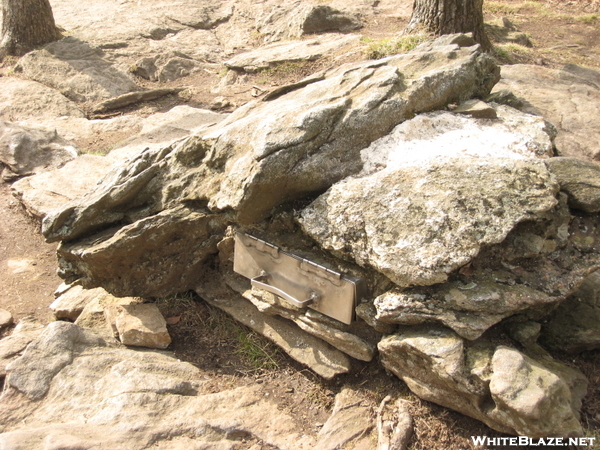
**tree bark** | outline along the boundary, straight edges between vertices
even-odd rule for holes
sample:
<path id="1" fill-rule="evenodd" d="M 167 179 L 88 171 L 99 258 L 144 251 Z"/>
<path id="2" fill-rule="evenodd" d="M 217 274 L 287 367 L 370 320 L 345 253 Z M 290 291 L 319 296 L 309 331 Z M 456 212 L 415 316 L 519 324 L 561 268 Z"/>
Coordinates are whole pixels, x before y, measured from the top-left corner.
<path id="1" fill-rule="evenodd" d="M 0 57 L 7 55 L 20 56 L 37 47 L 60 38 L 60 33 L 55 24 L 51 7 L 48 0 L 2 0 L 2 38 L 0 42 Z"/>
<path id="2" fill-rule="evenodd" d="M 415 33 L 421 31 L 429 32 L 437 36 L 445 34 L 462 33 L 472 32 L 474 40 L 480 44 L 485 51 L 491 50 L 492 46 L 485 32 L 484 27 L 482 5 L 483 7 L 483 0 L 414 0 L 412 15 L 410 21 L 405 30 L 406 33 Z"/>

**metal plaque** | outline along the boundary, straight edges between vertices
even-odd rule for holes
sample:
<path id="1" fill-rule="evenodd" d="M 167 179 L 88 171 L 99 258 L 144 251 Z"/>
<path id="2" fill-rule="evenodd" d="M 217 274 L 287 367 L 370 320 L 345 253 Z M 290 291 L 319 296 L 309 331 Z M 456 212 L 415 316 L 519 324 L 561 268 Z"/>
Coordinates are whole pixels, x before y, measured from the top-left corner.
<path id="1" fill-rule="evenodd" d="M 366 292 L 366 284 L 363 279 L 342 274 L 298 256 L 282 251 L 279 247 L 247 234 L 238 232 L 235 236 L 234 271 L 250 279 L 252 286 L 275 294 L 296 307 L 309 307 L 346 324 L 350 324 L 354 318 L 355 305 Z"/>

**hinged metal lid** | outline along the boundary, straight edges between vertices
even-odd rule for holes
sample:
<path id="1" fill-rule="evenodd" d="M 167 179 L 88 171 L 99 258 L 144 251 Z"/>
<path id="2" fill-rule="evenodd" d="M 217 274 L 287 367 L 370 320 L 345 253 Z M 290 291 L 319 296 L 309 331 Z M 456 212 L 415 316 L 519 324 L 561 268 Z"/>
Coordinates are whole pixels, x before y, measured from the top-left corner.
<path id="1" fill-rule="evenodd" d="M 350 324 L 354 318 L 354 311 L 357 303 L 366 293 L 366 284 L 362 278 L 354 277 L 339 273 L 301 257 L 282 251 L 279 247 L 247 234 L 238 232 L 235 236 L 234 271 L 250 279 L 253 286 L 275 294 L 297 307 L 309 307 L 346 324 Z"/>

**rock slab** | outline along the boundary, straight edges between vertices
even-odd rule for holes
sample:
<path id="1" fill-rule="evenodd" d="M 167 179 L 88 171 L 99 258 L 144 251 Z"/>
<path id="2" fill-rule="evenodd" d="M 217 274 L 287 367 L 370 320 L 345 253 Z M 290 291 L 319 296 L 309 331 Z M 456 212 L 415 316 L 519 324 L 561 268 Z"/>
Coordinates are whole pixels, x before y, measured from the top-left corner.
<path id="1" fill-rule="evenodd" d="M 403 379 L 411 390 L 421 398 L 445 406 L 482 421 L 492 428 L 505 433 L 534 437 L 563 436 L 581 436 L 583 431 L 579 421 L 581 398 L 586 394 L 587 380 L 582 373 L 553 360 L 540 349 L 537 354 L 529 356 L 509 347 L 494 345 L 481 340 L 471 346 L 451 331 L 441 328 L 417 328 L 384 338 L 379 344 L 383 365 Z"/>

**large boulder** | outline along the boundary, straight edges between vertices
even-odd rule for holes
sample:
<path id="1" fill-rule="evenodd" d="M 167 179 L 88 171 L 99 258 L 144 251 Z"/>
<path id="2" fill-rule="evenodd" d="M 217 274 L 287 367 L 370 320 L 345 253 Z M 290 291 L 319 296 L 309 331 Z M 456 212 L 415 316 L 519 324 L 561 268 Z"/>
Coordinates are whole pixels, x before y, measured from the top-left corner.
<path id="1" fill-rule="evenodd" d="M 378 345 L 383 365 L 403 380 L 414 393 L 424 399 L 445 406 L 482 421 L 492 428 L 505 433 L 534 437 L 562 436 L 581 436 L 583 432 L 579 420 L 580 401 L 586 392 L 587 380 L 582 373 L 552 359 L 540 350 L 537 354 L 527 355 L 515 349 L 482 340 L 472 343 L 465 341 L 449 330 L 440 328 L 416 328 L 386 337 Z"/>
<path id="2" fill-rule="evenodd" d="M 600 74 L 593 70 L 570 65 L 561 70 L 547 68 L 542 66 L 517 64 L 502 66 L 502 80 L 495 86 L 495 91 L 507 89 L 527 101 L 524 111 L 542 115 L 557 127 L 559 132 L 555 144 L 560 155 L 595 160 L 600 159 L 600 127 L 597 118 L 600 114 Z"/>
<path id="3" fill-rule="evenodd" d="M 550 156 L 552 149 L 551 137 L 544 133 L 545 122 L 528 117 L 508 107 L 498 107 L 501 121 L 482 123 L 448 113 L 425 114 L 400 125 L 389 135 L 374 143 L 361 154 L 366 167 L 362 173 L 338 183 L 302 211 L 299 221 L 304 230 L 323 247 L 345 258 L 350 258 L 363 267 L 371 267 L 386 275 L 399 286 L 429 285 L 446 281 L 449 273 L 466 264 L 477 255 L 481 247 L 501 242 L 518 222 L 534 219 L 555 206 L 558 186 L 542 161 L 537 156 Z"/>
<path id="4" fill-rule="evenodd" d="M 303 435 L 294 419 L 284 412 L 278 411 L 276 422 L 271 419 L 278 406 L 261 392 L 260 385 L 235 388 L 215 393 L 205 393 L 202 370 L 164 353 L 129 350 L 75 325 L 63 322 L 56 322 L 47 326 L 41 336 L 28 347 L 24 354 L 10 365 L 0 403 L 0 413 L 3 418 L 0 434 L 0 446 L 13 449 L 40 450 L 47 448 L 130 448 L 135 449 L 164 448 L 213 448 L 232 450 L 239 447 L 241 441 L 262 443 L 272 448 L 308 450 L 314 448 L 315 440 L 312 436 Z"/>
<path id="5" fill-rule="evenodd" d="M 47 45 L 44 49 L 31 52 L 19 60 L 15 70 L 21 72 L 28 78 L 39 82 L 58 90 L 66 97 L 76 102 L 97 102 L 138 90 L 140 89 L 127 74 L 117 69 L 103 57 L 103 51 L 73 37 L 67 37 L 59 41 Z"/>
<path id="6" fill-rule="evenodd" d="M 55 132 L 25 127 L 12 123 L 0 121 L 0 165 L 3 169 L 2 176 L 4 181 L 13 180 L 17 178 L 55 169 L 76 158 L 79 152 L 75 146 L 61 137 Z"/>
<path id="7" fill-rule="evenodd" d="M 75 241 L 112 225 L 120 226 L 125 222 L 131 222 L 115 235 L 116 229 L 103 231 L 105 242 L 98 244 L 98 237 L 60 247 L 63 275 L 73 278 L 86 274 L 84 284 L 89 287 L 105 283 L 121 295 L 133 294 L 140 288 L 136 295 L 151 296 L 168 294 L 167 284 L 153 282 L 157 279 L 178 279 L 192 276 L 190 269 L 175 273 L 175 265 L 168 274 L 155 272 L 170 266 L 152 263 L 147 252 L 132 251 L 133 260 L 111 251 L 110 260 L 128 261 L 128 267 L 145 267 L 146 272 L 135 282 L 129 277 L 115 277 L 123 267 L 115 272 L 102 262 L 101 277 L 90 265 L 92 260 L 106 260 L 109 241 L 111 248 L 130 248 L 117 243 L 124 235 L 142 228 L 170 236 L 181 234 L 171 227 L 180 220 L 166 220 L 170 210 L 195 214 L 224 216 L 219 221 L 234 220 L 241 223 L 257 221 L 269 215 L 274 206 L 321 191 L 337 181 L 362 169 L 360 150 L 415 113 L 442 107 L 448 103 L 486 94 L 497 80 L 498 70 L 491 59 L 480 51 L 478 45 L 464 46 L 474 42 L 463 37 L 446 36 L 409 53 L 374 62 L 364 62 L 334 69 L 321 77 L 271 96 L 267 101 L 256 101 L 240 109 L 202 136 L 195 136 L 175 145 L 147 150 L 122 169 L 111 174 L 92 192 L 48 216 L 44 222 L 44 234 L 48 240 Z M 171 254 L 191 269 L 202 260 L 189 254 Z M 197 240 L 185 238 L 187 245 L 197 245 L 210 252 L 211 245 Z M 184 290 L 185 283 L 170 283 L 171 290 Z M 86 251 L 90 245 L 101 245 L 93 252 Z"/>

